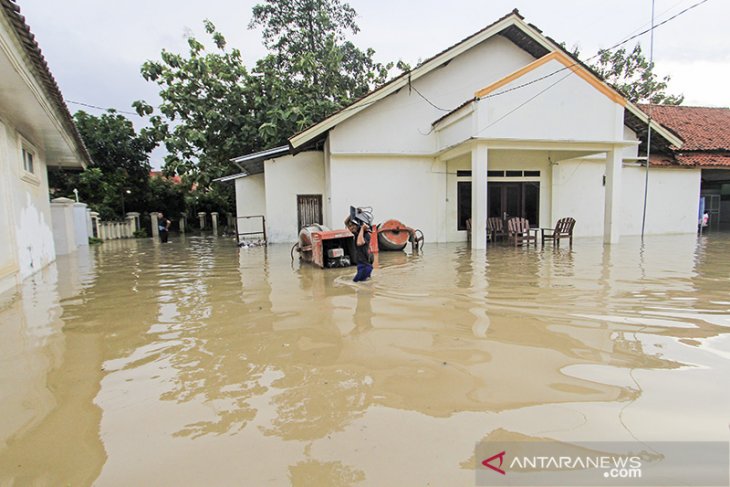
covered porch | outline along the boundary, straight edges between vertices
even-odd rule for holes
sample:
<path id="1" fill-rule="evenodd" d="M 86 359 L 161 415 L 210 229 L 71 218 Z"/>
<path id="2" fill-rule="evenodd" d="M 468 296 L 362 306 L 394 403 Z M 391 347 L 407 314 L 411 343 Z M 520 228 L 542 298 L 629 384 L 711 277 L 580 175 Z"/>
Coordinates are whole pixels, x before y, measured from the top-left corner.
<path id="1" fill-rule="evenodd" d="M 611 144 L 594 142 L 520 141 L 469 139 L 443 152 L 438 159 L 445 165 L 449 180 L 446 199 L 449 206 L 447 221 L 448 239 L 452 241 L 466 238 L 466 233 L 471 231 L 472 248 L 483 249 L 487 244 L 487 218 L 498 217 L 505 221 L 512 217 L 526 218 L 533 227 L 552 228 L 558 219 L 567 216 L 597 220 L 594 225 L 603 222 L 602 235 L 607 243 L 617 243 L 620 233 L 620 206 L 621 170 L 625 152 L 636 146 L 638 142 L 626 141 Z"/>

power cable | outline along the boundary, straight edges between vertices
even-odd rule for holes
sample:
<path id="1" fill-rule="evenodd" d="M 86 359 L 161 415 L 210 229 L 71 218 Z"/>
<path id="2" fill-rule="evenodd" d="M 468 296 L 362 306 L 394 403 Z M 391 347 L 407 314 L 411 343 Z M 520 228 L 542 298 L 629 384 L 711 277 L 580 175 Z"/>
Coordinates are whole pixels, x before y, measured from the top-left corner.
<path id="1" fill-rule="evenodd" d="M 601 50 L 606 51 L 610 51 L 619 47 L 628 42 L 649 32 L 653 32 L 656 28 L 661 26 L 691 10 L 707 2 L 709 0 L 701 0 L 665 20 L 660 23 L 631 36 L 620 42 L 608 48 Z M 543 76 L 517 86 L 484 96 L 483 99 L 499 96 L 525 87 L 543 80 L 563 71 L 579 66 L 584 63 L 578 61 L 570 65 L 565 66 Z M 601 54 L 598 53 L 586 59 L 587 62 L 599 56 Z"/>
<path id="2" fill-rule="evenodd" d="M 502 120 L 518 110 L 532 101 L 544 93 L 552 88 L 559 83 L 566 79 L 574 73 L 571 71 L 563 77 L 559 79 L 523 102 L 511 110 L 506 113 L 483 128 L 476 133 L 479 134 L 498 123 Z"/>
<path id="3" fill-rule="evenodd" d="M 64 100 L 68 103 L 87 107 L 105 111 L 114 111 L 118 113 L 133 115 L 140 116 L 138 113 L 129 111 L 121 110 L 114 108 L 106 108 L 86 103 L 76 101 L 68 100 Z"/>

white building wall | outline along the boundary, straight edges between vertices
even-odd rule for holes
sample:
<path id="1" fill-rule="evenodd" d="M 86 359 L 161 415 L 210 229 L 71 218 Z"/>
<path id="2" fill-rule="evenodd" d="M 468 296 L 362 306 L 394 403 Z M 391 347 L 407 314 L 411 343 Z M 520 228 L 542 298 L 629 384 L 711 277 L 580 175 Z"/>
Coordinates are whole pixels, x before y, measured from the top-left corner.
<path id="1" fill-rule="evenodd" d="M 3 226 L 3 230 L 9 237 L 3 237 L 4 243 L 0 244 L 5 249 L 14 249 L 15 259 L 6 256 L 0 260 L 0 279 L 7 282 L 1 285 L 7 288 L 9 279 L 2 279 L 2 273 L 17 273 L 16 280 L 22 280 L 44 267 L 55 259 L 55 251 L 52 230 L 47 173 L 44 154 L 39 146 L 21 136 L 12 124 L 6 121 L 0 124 L 2 151 L 3 162 L 0 166 L 0 175 L 4 179 L 2 201 L 4 208 L 0 213 L 9 225 Z M 29 175 L 23 168 L 22 151 L 23 145 L 34 153 L 34 173 Z"/>
<path id="2" fill-rule="evenodd" d="M 645 234 L 696 233 L 699 199 L 701 170 L 697 169 L 681 169 L 651 168 L 650 172 L 646 227 Z M 570 216 L 576 219 L 575 235 L 596 237 L 603 236 L 604 194 L 603 177 L 605 173 L 605 161 L 600 159 L 578 159 L 559 162 L 555 175 L 555 199 L 557 206 L 555 213 L 560 217 Z M 627 164 L 623 167 L 621 201 L 621 235 L 640 235 L 643 206 L 645 167 Z"/>
<path id="3" fill-rule="evenodd" d="M 14 198 L 16 179 L 16 171 L 12 166 L 8 156 L 12 152 L 8 144 L 7 127 L 0 122 L 0 253 L 0 293 L 14 287 L 18 281 L 18 256 L 15 239 L 14 205 Z"/>
<path id="4" fill-rule="evenodd" d="M 245 216 L 262 215 L 266 216 L 266 207 L 265 178 L 264 173 L 260 173 L 236 179 L 235 181 L 236 203 L 236 214 L 240 217 Z"/>
<path id="5" fill-rule="evenodd" d="M 701 170 L 697 168 L 685 169 L 650 168 L 649 177 L 645 234 L 696 233 L 697 229 L 701 180 Z M 645 181 L 645 168 L 637 166 L 626 166 L 623 172 L 622 193 L 621 230 L 623 235 L 641 235 L 641 228 Z"/>
<path id="6" fill-rule="evenodd" d="M 275 243 L 285 243 L 294 242 L 298 239 L 297 202 L 297 195 L 310 195 L 317 194 L 322 195 L 323 205 L 323 212 L 326 207 L 324 165 L 324 157 L 322 152 L 309 151 L 300 153 L 294 156 L 287 156 L 265 161 L 265 204 L 267 220 L 267 235 L 270 242 Z"/>
<path id="7" fill-rule="evenodd" d="M 431 242 L 442 242 L 446 240 L 446 228 L 445 224 L 447 207 L 445 200 L 447 184 L 446 164 L 429 157 L 399 157 L 395 156 L 367 157 L 346 157 L 333 155 L 330 162 L 332 185 L 333 228 L 341 228 L 351 206 L 369 206 L 373 208 L 375 223 L 381 223 L 389 219 L 396 219 L 409 226 L 423 231 L 427 240 Z"/>
<path id="8" fill-rule="evenodd" d="M 553 179 L 554 203 L 553 214 L 556 218 L 571 217 L 576 218 L 576 225 L 574 229 L 574 235 L 580 237 L 590 236 L 594 237 L 603 236 L 603 231 L 605 187 L 603 183 L 603 179 L 605 172 L 605 159 L 576 159 L 572 160 L 559 162 L 553 172 Z M 556 223 L 553 222 L 545 227 L 551 227 Z"/>
<path id="9" fill-rule="evenodd" d="M 457 57 L 442 67 L 413 82 L 414 89 L 405 88 L 375 104 L 337 126 L 330 133 L 330 149 L 334 157 L 338 154 L 381 153 L 415 155 L 433 154 L 436 147 L 436 137 L 432 130 L 431 124 L 446 113 L 474 97 L 475 92 L 534 61 L 533 57 L 505 38 L 496 36 Z M 435 107 L 421 97 L 418 92 L 430 101 Z"/>
<path id="10" fill-rule="evenodd" d="M 266 222 L 266 196 L 265 177 L 264 173 L 260 173 L 236 179 L 235 181 L 236 203 L 236 217 L 263 216 Z M 258 218 L 237 218 L 236 223 L 236 228 L 239 235 L 251 234 L 250 238 L 259 238 L 254 232 L 262 232 L 262 221 Z"/>

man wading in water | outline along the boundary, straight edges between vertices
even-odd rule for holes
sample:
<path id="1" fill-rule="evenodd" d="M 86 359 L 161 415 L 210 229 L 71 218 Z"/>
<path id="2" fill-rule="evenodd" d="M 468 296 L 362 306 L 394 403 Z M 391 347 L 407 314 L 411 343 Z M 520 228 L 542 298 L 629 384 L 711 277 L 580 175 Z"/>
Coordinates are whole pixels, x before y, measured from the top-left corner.
<path id="1" fill-rule="evenodd" d="M 169 234 L 169 228 L 171 224 L 170 220 L 164 217 L 163 213 L 159 212 L 158 215 L 158 227 L 160 239 L 162 243 L 167 243 Z"/>
<path id="2" fill-rule="evenodd" d="M 372 257 L 370 250 L 370 244 L 371 234 L 369 225 L 352 218 L 348 216 L 345 221 L 345 225 L 356 237 L 355 262 L 357 265 L 357 272 L 353 280 L 355 282 L 365 281 L 370 278 L 373 268 L 371 261 Z"/>

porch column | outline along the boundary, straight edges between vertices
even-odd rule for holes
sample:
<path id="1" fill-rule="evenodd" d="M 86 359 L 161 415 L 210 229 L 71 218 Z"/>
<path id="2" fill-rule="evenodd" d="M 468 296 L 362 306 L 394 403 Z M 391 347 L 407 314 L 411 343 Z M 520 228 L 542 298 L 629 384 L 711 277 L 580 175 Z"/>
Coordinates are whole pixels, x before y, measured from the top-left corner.
<path id="1" fill-rule="evenodd" d="M 607 152 L 605 174 L 605 196 L 604 219 L 604 243 L 609 244 L 618 243 L 620 238 L 620 227 L 621 223 L 620 218 L 621 190 L 622 166 L 622 154 L 620 148 L 616 147 Z"/>
<path id="2" fill-rule="evenodd" d="M 488 147 L 486 143 L 478 140 L 472 148 L 471 155 L 472 180 L 471 197 L 471 229 L 472 233 L 471 238 L 471 249 L 486 249 L 487 243 L 487 237 L 486 233 L 487 225 L 487 180 L 488 158 Z"/>

